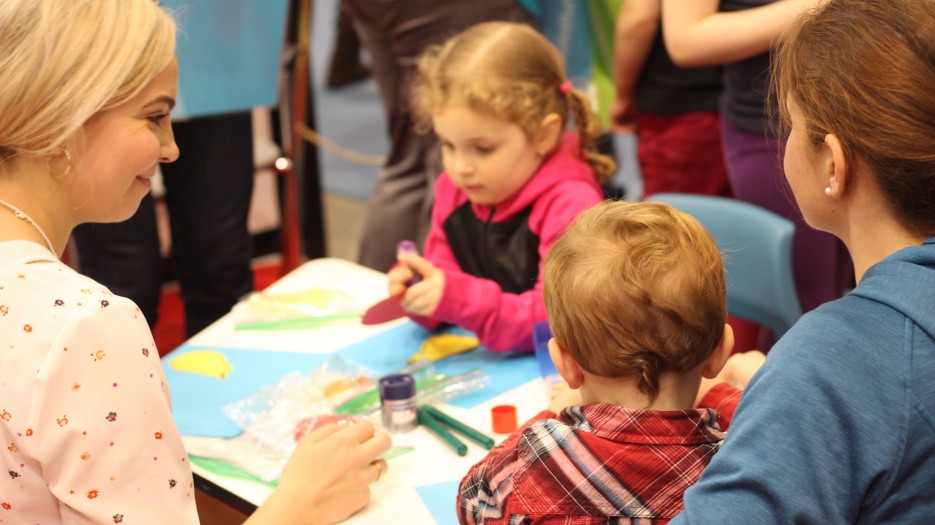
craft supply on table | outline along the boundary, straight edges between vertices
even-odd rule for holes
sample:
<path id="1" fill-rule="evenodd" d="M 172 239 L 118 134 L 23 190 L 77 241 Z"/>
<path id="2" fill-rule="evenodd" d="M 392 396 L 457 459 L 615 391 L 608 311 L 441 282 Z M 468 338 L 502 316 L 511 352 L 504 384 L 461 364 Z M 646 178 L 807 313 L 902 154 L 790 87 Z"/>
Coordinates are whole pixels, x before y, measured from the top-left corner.
<path id="1" fill-rule="evenodd" d="M 552 335 L 548 321 L 540 321 L 534 325 L 533 331 L 534 351 L 540 369 L 547 394 L 552 397 L 560 386 L 565 384 L 564 380 L 558 372 L 551 358 L 548 345 Z"/>
<path id="2" fill-rule="evenodd" d="M 450 356 L 469 351 L 480 346 L 480 342 L 477 337 L 458 334 L 440 334 L 428 338 L 420 345 L 420 350 L 412 355 L 408 360 L 409 364 L 423 361 L 427 361 L 431 362 L 440 360 Z"/>
<path id="3" fill-rule="evenodd" d="M 460 456 L 465 456 L 467 453 L 467 446 L 443 427 L 440 422 L 427 412 L 423 406 L 418 409 L 418 422 L 428 429 L 433 434 L 440 438 L 443 442 L 454 450 Z"/>
<path id="4" fill-rule="evenodd" d="M 361 318 L 361 323 L 365 325 L 372 325 L 386 323 L 403 317 L 407 314 L 402 307 L 400 302 L 403 294 L 400 294 L 388 297 L 373 305 L 366 310 Z"/>
<path id="5" fill-rule="evenodd" d="M 406 432 L 418 426 L 418 420 L 416 408 L 416 388 L 415 381 L 410 374 L 392 374 L 379 379 L 379 387 L 382 406 L 383 423 L 386 430 L 391 433 Z"/>
<path id="6" fill-rule="evenodd" d="M 498 405 L 491 408 L 492 422 L 492 428 L 495 433 L 502 434 L 510 434 L 518 428 L 518 419 L 516 406 L 510 405 Z"/>
<path id="7" fill-rule="evenodd" d="M 295 292 L 273 292 L 265 290 L 251 293 L 233 308 L 235 330 L 263 330 L 295 330 L 316 328 L 359 318 L 364 306 L 354 298 L 359 293 L 354 290 L 356 284 L 340 283 L 324 283 Z"/>
<path id="8" fill-rule="evenodd" d="M 434 419 L 482 446 L 488 450 L 492 449 L 495 444 L 495 440 L 451 416 L 432 406 L 427 405 L 419 408 L 420 411 L 423 411 Z"/>
<path id="9" fill-rule="evenodd" d="M 362 324 L 369 325 L 380 324 L 404 317 L 406 313 L 401 304 L 403 293 L 385 298 L 366 309 L 361 319 Z M 398 242 L 397 249 L 398 254 L 407 253 L 418 254 L 417 245 L 412 241 L 406 240 Z M 422 279 L 421 275 L 416 274 L 405 284 L 409 287 L 417 283 Z"/>
<path id="10" fill-rule="evenodd" d="M 464 373 L 452 375 L 441 374 L 432 372 L 420 376 L 415 372 L 411 372 L 416 381 L 416 401 L 417 405 L 445 402 L 467 395 L 487 387 L 491 381 L 490 375 L 482 370 L 476 369 Z M 371 412 L 381 409 L 379 387 L 374 387 L 348 400 L 335 408 L 335 413 L 339 414 L 358 415 L 364 416 Z"/>

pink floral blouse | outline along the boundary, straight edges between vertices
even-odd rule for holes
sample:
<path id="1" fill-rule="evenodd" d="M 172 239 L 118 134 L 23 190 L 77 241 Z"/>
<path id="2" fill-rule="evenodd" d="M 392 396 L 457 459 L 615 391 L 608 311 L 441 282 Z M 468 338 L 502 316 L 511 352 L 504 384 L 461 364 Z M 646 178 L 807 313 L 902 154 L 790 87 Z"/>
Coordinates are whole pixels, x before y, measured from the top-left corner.
<path id="1" fill-rule="evenodd" d="M 130 300 L 113 295 L 106 288 L 56 260 L 43 246 L 23 241 L 0 242 L 0 469 L 0 522 L 46 525 L 88 523 L 198 524 L 191 470 L 183 444 L 171 415 L 170 398 L 152 336 L 140 310 Z"/>

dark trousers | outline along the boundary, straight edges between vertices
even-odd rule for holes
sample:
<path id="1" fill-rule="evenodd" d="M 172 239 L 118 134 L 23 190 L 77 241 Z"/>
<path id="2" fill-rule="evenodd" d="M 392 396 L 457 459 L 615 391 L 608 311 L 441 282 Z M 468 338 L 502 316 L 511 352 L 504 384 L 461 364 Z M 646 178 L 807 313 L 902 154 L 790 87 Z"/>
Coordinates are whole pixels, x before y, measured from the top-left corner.
<path id="1" fill-rule="evenodd" d="M 814 229 L 806 223 L 796 203 L 783 171 L 782 162 L 783 143 L 779 140 L 738 128 L 724 120 L 722 124 L 722 138 L 731 186 L 736 198 L 767 209 L 795 223 L 792 254 L 793 258 L 793 270 L 799 301 L 805 313 L 824 303 L 841 297 L 853 278 L 853 268 L 849 255 L 842 242 L 831 234 Z"/>
<path id="2" fill-rule="evenodd" d="M 181 154 L 177 162 L 161 166 L 166 191 L 165 197 L 171 224 L 171 256 L 180 285 L 186 313 L 186 336 L 190 337 L 227 313 L 238 300 L 253 289 L 252 272 L 250 266 L 253 248 L 247 228 L 247 216 L 253 188 L 254 163 L 250 112 L 199 118 L 172 124 Z M 109 287 L 113 293 L 135 300 L 152 327 L 156 322 L 164 270 L 160 254 L 153 199 L 147 194 L 136 214 L 123 223 L 81 225 L 73 231 L 81 272 Z"/>

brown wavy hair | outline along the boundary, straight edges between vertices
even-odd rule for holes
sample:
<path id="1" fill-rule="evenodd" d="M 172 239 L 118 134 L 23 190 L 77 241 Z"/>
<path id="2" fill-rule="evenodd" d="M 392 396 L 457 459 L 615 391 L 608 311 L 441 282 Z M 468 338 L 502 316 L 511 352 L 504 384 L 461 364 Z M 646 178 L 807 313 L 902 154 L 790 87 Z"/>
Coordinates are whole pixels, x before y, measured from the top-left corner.
<path id="1" fill-rule="evenodd" d="M 553 335 L 584 369 L 599 376 L 638 378 L 639 389 L 655 400 L 659 392 L 659 377 L 665 371 L 686 372 L 701 364 L 720 343 L 727 315 L 725 279 L 721 255 L 712 237 L 694 218 L 664 203 L 646 202 L 605 201 L 581 214 L 551 248 L 544 261 L 544 299 Z"/>
<path id="2" fill-rule="evenodd" d="M 516 123 L 531 138 L 543 119 L 550 113 L 559 114 L 565 125 L 573 121 L 579 137 L 579 155 L 590 164 L 599 182 L 604 182 L 614 173 L 615 163 L 611 158 L 596 151 L 595 142 L 603 128 L 586 94 L 574 88 L 564 94 L 560 88 L 566 80 L 560 53 L 546 38 L 528 25 L 509 22 L 485 22 L 471 27 L 438 46 L 431 47 L 421 56 L 417 74 L 411 87 L 411 104 L 419 131 L 431 130 L 431 116 L 451 103 L 462 104 L 477 112 Z"/>
<path id="3" fill-rule="evenodd" d="M 808 136 L 817 147 L 828 133 L 838 136 L 849 162 L 867 165 L 888 200 L 891 209 L 906 228 L 925 237 L 935 235 L 935 2 L 928 0 L 832 0 L 798 17 L 774 54 L 772 91 L 777 98 L 783 131 L 790 129 L 787 102 L 793 102 L 803 115 Z"/>

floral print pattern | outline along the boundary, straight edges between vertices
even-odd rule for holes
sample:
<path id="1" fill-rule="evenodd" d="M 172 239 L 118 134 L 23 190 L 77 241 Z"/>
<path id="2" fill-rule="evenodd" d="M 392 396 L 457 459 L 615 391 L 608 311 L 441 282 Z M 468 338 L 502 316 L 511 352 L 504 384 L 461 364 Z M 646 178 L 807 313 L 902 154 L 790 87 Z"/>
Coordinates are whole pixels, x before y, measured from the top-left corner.
<path id="1" fill-rule="evenodd" d="M 0 523 L 33 523 L 55 525 L 78 521 L 98 523 L 198 524 L 192 477 L 183 444 L 172 419 L 169 397 L 158 355 L 151 334 L 137 306 L 53 259 L 44 247 L 25 241 L 0 242 L 0 367 L 4 377 L 0 385 L 0 472 L 9 473 L 0 478 Z"/>

